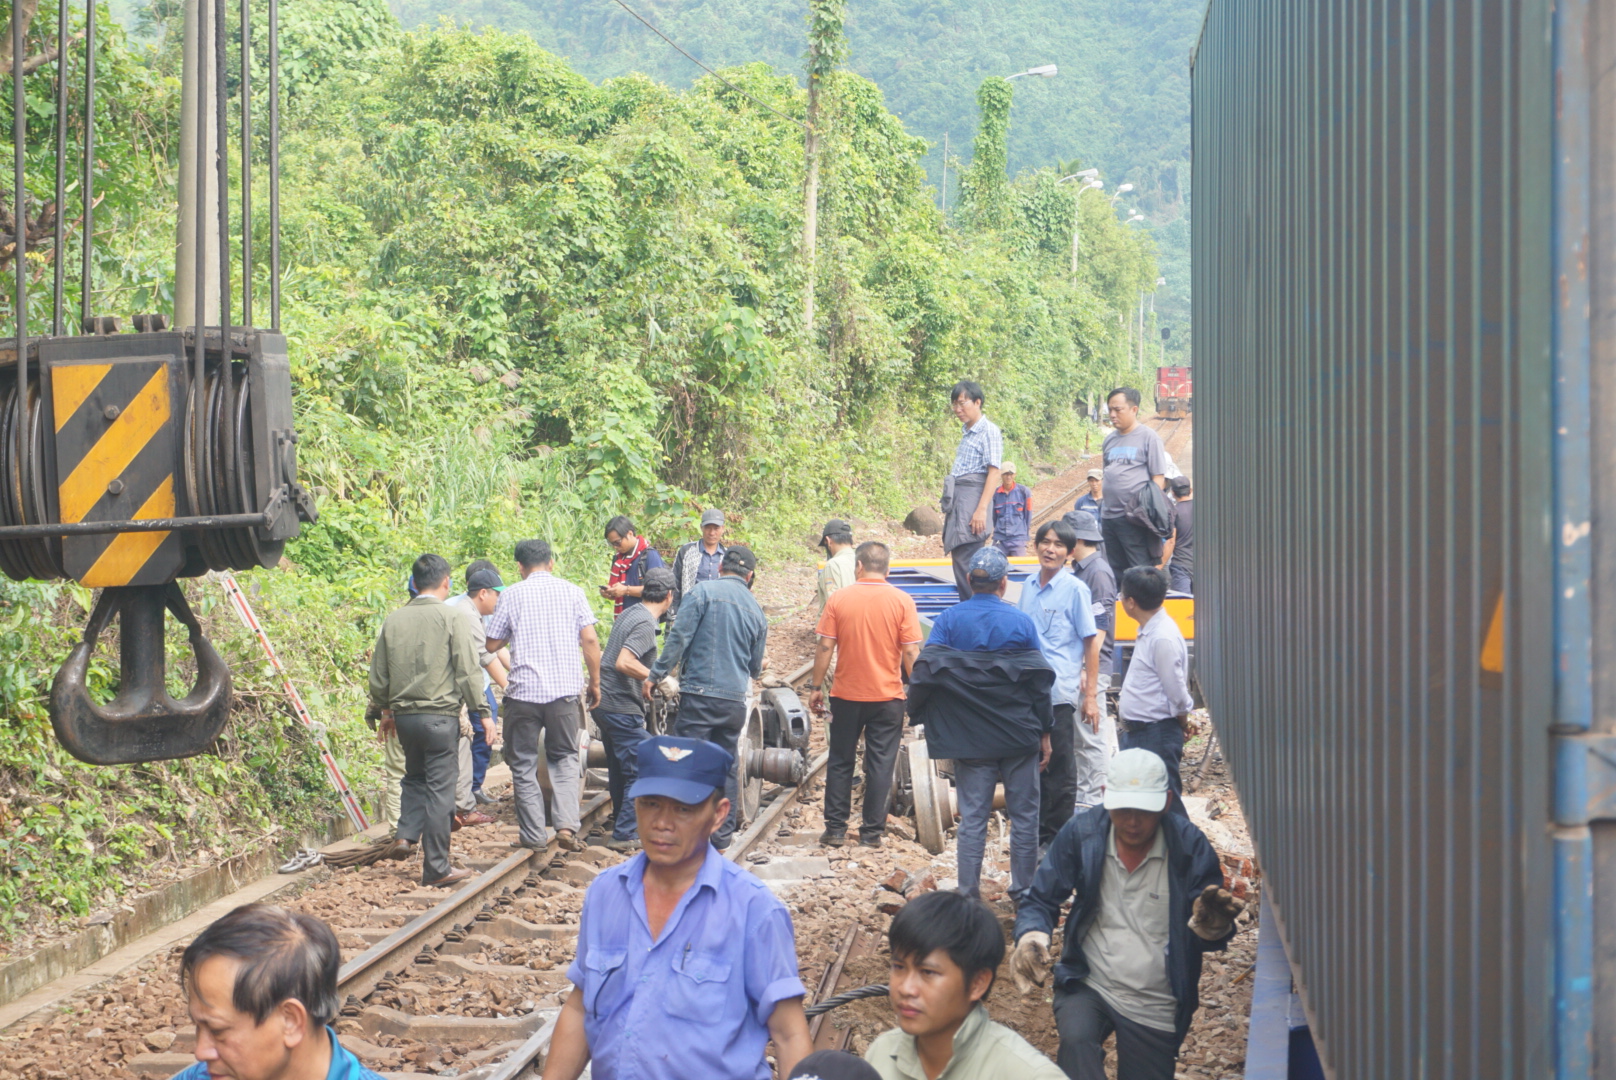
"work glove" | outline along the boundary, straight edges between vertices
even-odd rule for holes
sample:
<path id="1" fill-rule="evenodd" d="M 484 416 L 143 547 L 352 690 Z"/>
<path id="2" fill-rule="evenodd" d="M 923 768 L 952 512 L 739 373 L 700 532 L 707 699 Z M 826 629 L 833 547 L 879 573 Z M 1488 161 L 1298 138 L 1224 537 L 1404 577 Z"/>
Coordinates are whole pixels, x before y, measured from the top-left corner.
<path id="1" fill-rule="evenodd" d="M 676 676 L 670 674 L 662 679 L 656 686 L 657 691 L 665 697 L 671 698 L 679 695 L 680 691 L 679 683 Z"/>
<path id="2" fill-rule="evenodd" d="M 1210 885 L 1194 901 L 1189 927 L 1196 935 L 1206 941 L 1219 941 L 1227 935 L 1234 920 L 1245 908 L 1245 902 L 1237 898 L 1228 890 L 1216 885 Z"/>
<path id="3" fill-rule="evenodd" d="M 1049 935 L 1041 931 L 1028 931 L 1018 940 L 1011 962 L 1012 973 L 1019 993 L 1024 997 L 1043 985 L 1047 976 L 1049 961 Z"/>

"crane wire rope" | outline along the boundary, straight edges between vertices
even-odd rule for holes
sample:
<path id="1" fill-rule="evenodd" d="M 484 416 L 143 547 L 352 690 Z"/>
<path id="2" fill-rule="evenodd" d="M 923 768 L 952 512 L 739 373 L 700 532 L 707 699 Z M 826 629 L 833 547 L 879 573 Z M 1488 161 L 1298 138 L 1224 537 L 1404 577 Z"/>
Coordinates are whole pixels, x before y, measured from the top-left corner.
<path id="1" fill-rule="evenodd" d="M 659 29 L 627 4 L 624 0 L 612 0 L 621 8 L 686 58 L 731 89 L 763 109 L 795 125 L 806 129 L 808 125 L 804 121 L 793 118 L 774 108 L 728 80 L 685 50 Z"/>

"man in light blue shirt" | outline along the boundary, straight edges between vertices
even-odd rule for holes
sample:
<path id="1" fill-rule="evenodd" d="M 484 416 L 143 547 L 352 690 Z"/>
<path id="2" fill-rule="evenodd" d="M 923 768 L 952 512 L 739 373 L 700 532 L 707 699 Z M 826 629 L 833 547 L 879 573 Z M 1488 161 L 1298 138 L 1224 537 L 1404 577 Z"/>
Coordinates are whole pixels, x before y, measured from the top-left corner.
<path id="1" fill-rule="evenodd" d="M 1092 768 L 1079 769 L 1080 726 L 1075 717 L 1080 704 L 1083 715 L 1082 743 L 1098 742 L 1101 713 L 1098 698 L 1099 657 L 1102 641 L 1092 611 L 1092 595 L 1087 585 L 1065 568 L 1078 539 L 1073 529 L 1063 520 L 1042 524 L 1034 539 L 1040 565 L 1039 573 L 1022 584 L 1018 607 L 1032 618 L 1039 635 L 1039 647 L 1057 675 L 1052 690 L 1055 719 L 1051 734 L 1052 752 L 1040 783 L 1040 846 L 1047 846 L 1080 804 L 1089 805 L 1098 800 L 1104 780 L 1103 760 L 1097 776 Z"/>
<path id="2" fill-rule="evenodd" d="M 685 1080 L 701 1076 L 734 1080 L 771 1080 L 765 1049 L 772 1037 L 781 1077 L 811 1051 L 790 916 L 782 902 L 755 876 L 721 856 L 709 840 L 731 809 L 724 792 L 733 757 L 706 740 L 661 736 L 640 742 L 638 776 L 628 794 L 633 799 L 643 849 L 633 859 L 603 871 L 589 887 L 581 914 L 577 955 L 567 974 L 575 987 L 561 1011 L 542 1080 L 576 1080 L 588 1064 L 595 1080 Z"/>

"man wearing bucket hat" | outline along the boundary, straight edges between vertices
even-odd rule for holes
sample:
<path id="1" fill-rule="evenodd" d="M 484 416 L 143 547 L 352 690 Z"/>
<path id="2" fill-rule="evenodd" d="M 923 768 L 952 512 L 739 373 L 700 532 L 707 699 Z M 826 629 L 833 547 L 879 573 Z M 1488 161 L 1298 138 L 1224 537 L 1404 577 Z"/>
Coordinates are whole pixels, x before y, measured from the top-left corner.
<path id="1" fill-rule="evenodd" d="M 724 749 L 702 740 L 659 735 L 639 743 L 638 775 L 627 795 L 634 800 L 643 848 L 631 860 L 603 870 L 588 888 L 580 917 L 577 954 L 567 974 L 575 986 L 562 1009 L 544 1068 L 542 1080 L 576 1080 L 588 1064 L 597 1080 L 678 1080 L 694 1076 L 766 1080 L 774 1075 L 764 1055 L 771 1038 L 782 1077 L 811 1051 L 792 924 L 787 909 L 760 880 L 713 849 L 710 838 L 730 813 L 724 787 L 734 759 Z"/>
<path id="2" fill-rule="evenodd" d="M 1103 806 L 1083 809 L 1066 824 L 1051 845 L 1017 914 L 1012 971 L 1023 996 L 1042 985 L 1047 973 L 1049 939 L 1064 903 L 1071 900 L 1060 961 L 1055 965 L 1053 1007 L 1060 1040 L 1057 1063 L 1073 1080 L 1103 1080 L 1105 1038 L 1116 1032 L 1119 1080 L 1173 1080 L 1177 1053 L 1196 1010 L 1203 952 L 1222 950 L 1234 934 L 1234 921 L 1245 905 L 1225 888 L 1219 859 L 1202 832 L 1185 815 L 1166 813 L 1172 799 L 1165 764 L 1147 749 L 1129 749 L 1112 757 Z"/>

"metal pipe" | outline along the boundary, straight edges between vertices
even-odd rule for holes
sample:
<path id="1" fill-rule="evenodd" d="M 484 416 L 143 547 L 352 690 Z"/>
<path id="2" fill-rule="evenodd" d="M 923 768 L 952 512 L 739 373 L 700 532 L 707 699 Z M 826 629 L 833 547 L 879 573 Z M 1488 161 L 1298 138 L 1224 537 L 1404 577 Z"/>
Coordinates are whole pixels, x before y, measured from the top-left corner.
<path id="1" fill-rule="evenodd" d="M 215 164 L 218 188 L 217 210 L 218 260 L 222 362 L 227 370 L 229 362 L 229 331 L 231 320 L 231 254 L 228 185 L 229 155 L 228 151 L 227 70 L 226 0 L 214 0 L 213 22 L 214 46 L 214 118 L 216 130 Z"/>
<path id="2" fill-rule="evenodd" d="M 81 234 L 81 331 L 86 327 L 92 315 L 92 272 L 94 192 L 95 61 L 96 41 L 96 0 L 86 0 L 86 46 L 83 169 L 81 192 L 83 207 Z"/>
<path id="3" fill-rule="evenodd" d="M 252 527 L 267 527 L 273 523 L 273 515 L 266 513 L 245 513 L 241 514 L 192 516 L 167 518 L 42 524 L 15 526 L 0 526 L 0 540 L 18 540 L 134 532 L 152 532 L 191 529 L 218 529 Z"/>
<path id="4" fill-rule="evenodd" d="M 65 271 L 65 209 L 67 102 L 67 60 L 68 4 L 61 1 L 58 6 L 56 94 L 57 108 L 56 131 L 56 167 L 54 196 L 53 299 L 52 333 L 55 337 L 64 335 Z"/>
<path id="5" fill-rule="evenodd" d="M 28 366 L 27 361 L 26 228 L 27 223 L 25 177 L 26 115 L 24 83 L 24 39 L 17 0 L 13 0 L 11 17 L 14 163 L 14 256 L 17 352 L 16 397 L 18 410 L 16 460 L 16 488 L 18 499 L 19 520 L 27 519 L 23 496 L 23 479 L 26 475 Z M 11 477 L 0 477 L 0 481 L 11 484 Z"/>
<path id="6" fill-rule="evenodd" d="M 269 161 L 271 256 L 270 280 L 271 296 L 271 328 L 278 331 L 280 327 L 281 295 L 280 213 L 279 190 L 279 92 L 278 69 L 278 0 L 268 0 L 269 96 Z"/>
<path id="7" fill-rule="evenodd" d="M 251 0 L 241 0 L 240 11 L 241 52 L 240 57 L 241 105 L 241 194 L 243 289 L 243 326 L 253 326 L 252 300 L 253 278 L 252 246 L 251 159 Z"/>
<path id="8" fill-rule="evenodd" d="M 209 68 L 206 45 L 209 39 L 208 16 L 211 5 L 207 0 L 193 0 L 196 4 L 196 36 L 194 73 L 196 81 L 196 175 L 193 189 L 196 201 L 193 217 L 194 231 L 194 352 L 192 390 L 192 418 L 189 427 L 190 448 L 188 471 L 192 481 L 189 486 L 192 510 L 199 508 L 202 485 L 207 482 L 200 474 L 203 458 L 201 446 L 205 424 L 205 378 L 207 214 L 207 147 L 209 127 L 207 120 L 209 98 L 206 85 Z"/>

